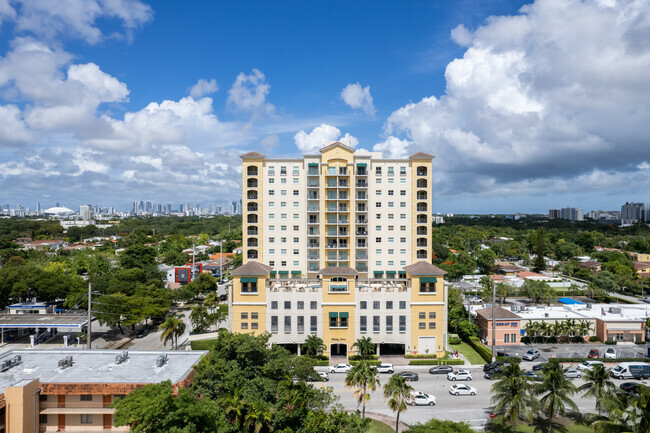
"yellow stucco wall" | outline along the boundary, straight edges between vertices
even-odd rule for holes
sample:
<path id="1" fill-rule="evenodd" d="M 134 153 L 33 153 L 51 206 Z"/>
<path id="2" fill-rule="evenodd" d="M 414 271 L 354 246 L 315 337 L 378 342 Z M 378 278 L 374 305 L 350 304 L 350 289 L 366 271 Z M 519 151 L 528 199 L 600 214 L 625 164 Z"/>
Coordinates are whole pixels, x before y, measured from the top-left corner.
<path id="1" fill-rule="evenodd" d="M 242 229 L 243 265 L 249 261 L 248 257 L 247 234 L 249 225 L 257 226 L 258 230 L 258 248 L 258 258 L 253 260 L 263 263 L 263 240 L 264 236 L 263 217 L 263 206 L 264 180 L 263 171 L 264 161 L 261 159 L 243 159 L 242 183 L 243 187 L 242 202 Z M 248 213 L 247 206 L 249 202 L 258 204 L 258 224 L 248 224 L 247 219 Z M 257 179 L 258 183 L 257 188 L 247 188 L 247 182 L 248 178 Z M 258 191 L 258 200 L 248 200 L 247 191 Z M 248 167 L 257 167 L 258 171 L 257 176 L 247 176 Z"/>
<path id="2" fill-rule="evenodd" d="M 432 175 L 432 161 L 427 159 L 421 160 L 414 159 L 410 161 L 411 181 L 411 208 L 412 228 L 411 237 L 412 241 L 411 248 L 411 264 L 423 260 L 431 262 L 431 217 Z M 417 231 L 418 224 L 417 223 L 417 203 L 420 202 L 417 198 L 417 191 L 427 191 L 427 209 L 426 213 L 427 217 L 427 223 L 419 225 L 427 228 L 427 234 L 418 236 Z M 417 248 L 417 237 L 426 238 L 428 242 L 426 247 Z M 417 176 L 417 168 L 423 166 L 427 168 L 427 176 Z M 427 181 L 427 188 L 417 188 L 417 179 L 423 179 Z M 427 254 L 426 258 L 417 258 L 417 249 L 426 250 Z"/>
<path id="3" fill-rule="evenodd" d="M 233 277 L 232 312 L 231 313 L 231 330 L 234 332 L 261 334 L 266 331 L 266 283 L 267 277 L 257 277 L 257 294 L 242 293 L 241 288 L 242 284 L 240 275 Z M 254 312 L 258 313 L 258 320 L 252 320 L 250 314 Z M 258 322 L 258 329 L 251 329 L 251 322 Z M 243 312 L 248 313 L 248 319 L 242 321 L 241 316 Z M 245 322 L 249 324 L 248 329 L 242 329 L 241 322 Z M 250 303 L 255 305 L 235 305 L 240 303 Z"/>
<path id="4" fill-rule="evenodd" d="M 444 281 L 443 276 L 436 276 L 437 280 L 435 284 L 436 288 L 435 294 L 420 294 L 419 290 L 420 286 L 420 277 L 407 275 L 412 280 L 411 299 L 411 351 L 421 353 L 419 346 L 419 337 L 425 337 L 436 336 L 436 354 L 440 357 L 444 355 L 445 342 L 444 338 L 446 318 L 446 310 L 444 294 Z M 429 329 L 429 322 L 436 322 L 436 329 Z M 426 324 L 424 329 L 418 328 L 421 322 Z M 435 312 L 435 319 L 431 319 L 429 313 Z M 420 313 L 425 313 L 425 319 L 420 319 Z"/>

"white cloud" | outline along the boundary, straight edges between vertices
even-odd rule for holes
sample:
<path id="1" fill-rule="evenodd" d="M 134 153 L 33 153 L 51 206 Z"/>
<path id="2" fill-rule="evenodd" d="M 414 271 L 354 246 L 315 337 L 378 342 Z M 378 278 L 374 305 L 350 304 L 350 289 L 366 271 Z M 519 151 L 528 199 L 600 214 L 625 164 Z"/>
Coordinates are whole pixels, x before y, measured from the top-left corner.
<path id="1" fill-rule="evenodd" d="M 539 0 L 522 8 L 519 14 L 489 18 L 484 25 L 471 32 L 460 25 L 451 34 L 456 43 L 469 46 L 463 56 L 448 64 L 445 75 L 447 84 L 445 94 L 439 97 L 431 96 L 395 110 L 386 121 L 384 133 L 397 136 L 402 134 L 417 144 L 417 148 L 438 156 L 437 182 L 440 195 L 501 193 L 516 190 L 518 186 L 532 194 L 543 194 L 551 183 L 585 185 L 590 181 L 605 189 L 603 182 L 625 189 L 624 184 L 615 181 L 617 173 L 623 178 L 636 178 L 639 161 L 650 161 L 650 132 L 646 126 L 650 114 L 650 39 L 641 36 L 650 34 L 650 2 L 622 2 L 611 5 L 604 2 L 562 2 Z M 600 176 L 604 181 L 594 182 Z"/>
<path id="2" fill-rule="evenodd" d="M 7 105 L 3 106 L 0 106 L 0 148 L 7 146 L 19 146 L 27 144 L 29 141 L 34 139 L 35 135 L 27 127 L 22 117 L 22 113 L 18 107 L 14 105 Z"/>
<path id="3" fill-rule="evenodd" d="M 196 99 L 201 97 L 218 91 L 218 85 L 215 79 L 205 80 L 207 79 L 199 79 L 197 83 L 190 88 L 189 95 Z"/>
<path id="4" fill-rule="evenodd" d="M 270 86 L 266 81 L 264 74 L 257 69 L 253 69 L 250 75 L 242 73 L 238 75 L 233 85 L 229 91 L 228 106 L 237 111 L 271 114 L 274 112 L 274 106 L 265 100 L 270 90 Z"/>
<path id="5" fill-rule="evenodd" d="M 378 143 L 373 146 L 373 152 L 381 152 L 384 158 L 393 159 L 402 159 L 409 155 L 408 148 L 412 143 L 407 140 L 403 140 L 393 136 L 389 136 L 384 142 Z"/>
<path id="6" fill-rule="evenodd" d="M 340 96 L 346 104 L 355 109 L 361 109 L 369 115 L 374 117 L 375 113 L 375 108 L 373 104 L 373 99 L 370 93 L 370 86 L 363 87 L 358 83 L 349 83 L 342 91 Z"/>
<path id="7" fill-rule="evenodd" d="M 334 126 L 323 123 L 319 126 L 315 127 L 309 134 L 302 130 L 295 134 L 294 140 L 299 151 L 304 154 L 314 153 L 326 145 L 332 142 L 339 141 L 349 146 L 354 147 L 358 145 L 358 139 L 348 133 L 341 137 L 341 131 Z"/>
<path id="8" fill-rule="evenodd" d="M 9 0 L 0 0 L 0 25 L 2 25 L 3 21 L 7 19 L 10 20 L 14 19 L 16 15 L 16 12 L 12 6 L 10 5 Z"/>

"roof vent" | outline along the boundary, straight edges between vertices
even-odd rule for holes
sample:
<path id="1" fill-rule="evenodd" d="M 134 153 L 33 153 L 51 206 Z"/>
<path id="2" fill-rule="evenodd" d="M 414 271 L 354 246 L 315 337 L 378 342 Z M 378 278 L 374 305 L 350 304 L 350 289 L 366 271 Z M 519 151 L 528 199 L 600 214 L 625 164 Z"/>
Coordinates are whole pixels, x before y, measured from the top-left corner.
<path id="1" fill-rule="evenodd" d="M 123 351 L 118 355 L 116 355 L 115 359 L 115 363 L 118 364 L 120 364 L 124 362 L 129 358 L 128 351 Z"/>
<path id="2" fill-rule="evenodd" d="M 167 354 L 162 354 L 158 356 L 156 360 L 156 367 L 161 367 L 167 362 L 168 358 Z"/>
<path id="3" fill-rule="evenodd" d="M 63 359 L 58 361 L 58 367 L 62 369 L 64 369 L 73 366 L 73 356 L 67 356 Z"/>

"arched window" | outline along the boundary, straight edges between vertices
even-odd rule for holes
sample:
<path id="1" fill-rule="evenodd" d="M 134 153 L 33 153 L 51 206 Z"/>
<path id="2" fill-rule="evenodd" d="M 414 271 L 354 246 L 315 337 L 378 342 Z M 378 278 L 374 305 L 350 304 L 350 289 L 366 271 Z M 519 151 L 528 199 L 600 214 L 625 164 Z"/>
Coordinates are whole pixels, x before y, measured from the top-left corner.
<path id="1" fill-rule="evenodd" d="M 426 176 L 428 171 L 426 166 L 418 166 L 416 170 L 417 176 Z"/>
<path id="2" fill-rule="evenodd" d="M 247 198 L 250 200 L 257 200 L 258 198 L 258 192 L 256 191 L 248 191 L 247 194 Z"/>
<path id="3" fill-rule="evenodd" d="M 427 186 L 427 180 L 425 179 L 418 179 L 417 182 L 417 187 L 420 188 L 426 188 Z"/>
<path id="4" fill-rule="evenodd" d="M 426 212 L 427 210 L 427 204 L 425 203 L 418 203 L 417 206 L 417 211 L 420 212 Z"/>
<path id="5" fill-rule="evenodd" d="M 427 245 L 427 239 L 425 238 L 418 238 L 416 242 L 417 247 L 426 247 Z"/>
<path id="6" fill-rule="evenodd" d="M 419 228 L 418 226 L 416 230 L 417 234 L 418 235 L 426 235 L 427 233 L 427 227 L 424 227 L 420 226 Z M 249 230 L 250 232 L 250 227 Z"/>
<path id="7" fill-rule="evenodd" d="M 248 238 L 247 243 L 248 246 L 251 247 L 257 247 L 258 245 L 258 240 L 255 238 Z"/>
<path id="8" fill-rule="evenodd" d="M 250 223 L 258 223 L 258 216 L 256 215 L 248 215 L 247 218 L 247 222 Z"/>
<path id="9" fill-rule="evenodd" d="M 256 179 L 248 179 L 247 182 L 247 187 L 252 188 L 257 188 L 258 186 L 258 180 Z"/>
<path id="10" fill-rule="evenodd" d="M 427 251 L 425 250 L 417 250 L 416 253 L 416 257 L 419 259 L 426 259 L 427 257 Z"/>
<path id="11" fill-rule="evenodd" d="M 256 250 L 248 250 L 247 257 L 249 259 L 257 259 L 258 257 L 258 251 Z"/>
<path id="12" fill-rule="evenodd" d="M 258 168 L 255 166 L 251 166 L 247 167 L 247 175 L 250 176 L 257 176 L 258 174 Z"/>
<path id="13" fill-rule="evenodd" d="M 250 235 L 258 235 L 258 229 L 256 226 L 252 226 L 247 228 L 247 234 Z"/>
<path id="14" fill-rule="evenodd" d="M 418 192 L 417 193 L 417 199 L 420 200 L 427 200 L 427 192 L 425 191 L 420 191 Z"/>
<path id="15" fill-rule="evenodd" d="M 332 282 L 346 282 L 348 281 L 347 278 L 343 277 L 333 277 L 329 280 Z"/>
<path id="16" fill-rule="evenodd" d="M 417 215 L 417 223 L 420 224 L 426 224 L 427 222 L 427 215 Z"/>
<path id="17" fill-rule="evenodd" d="M 258 210 L 258 206 L 257 203 L 248 203 L 247 208 L 248 211 L 253 212 L 257 211 Z"/>

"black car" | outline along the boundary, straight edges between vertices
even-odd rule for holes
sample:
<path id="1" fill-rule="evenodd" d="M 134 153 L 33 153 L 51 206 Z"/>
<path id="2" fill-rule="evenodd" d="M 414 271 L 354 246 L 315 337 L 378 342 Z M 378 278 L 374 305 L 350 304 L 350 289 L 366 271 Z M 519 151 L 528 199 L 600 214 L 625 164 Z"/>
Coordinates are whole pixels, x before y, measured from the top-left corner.
<path id="1" fill-rule="evenodd" d="M 630 395 L 637 395 L 638 393 L 639 384 L 634 382 L 625 382 L 620 385 L 621 390 L 627 394 Z"/>
<path id="2" fill-rule="evenodd" d="M 141 328 L 136 334 L 136 338 L 141 338 L 145 337 L 148 333 L 148 329 L 146 328 Z"/>
<path id="3" fill-rule="evenodd" d="M 484 366 L 483 371 L 486 372 L 493 369 L 501 366 L 505 364 L 504 363 L 500 361 L 496 361 L 494 362 L 489 363 L 485 365 Z"/>
<path id="4" fill-rule="evenodd" d="M 484 377 L 487 379 L 491 380 L 494 376 L 502 373 L 503 371 L 501 367 L 496 367 L 492 369 L 485 372 Z"/>
<path id="5" fill-rule="evenodd" d="M 405 379 L 405 381 L 418 381 L 419 379 L 419 377 L 417 373 L 409 372 L 408 371 L 406 372 L 397 373 L 396 375 L 401 377 Z"/>
<path id="6" fill-rule="evenodd" d="M 432 374 L 446 374 L 454 371 L 453 367 L 444 365 L 440 365 L 442 366 L 433 367 L 429 369 L 429 373 Z"/>
<path id="7" fill-rule="evenodd" d="M 533 371 L 543 370 L 546 365 L 546 363 L 538 363 L 540 364 L 535 364 L 532 368 Z"/>

